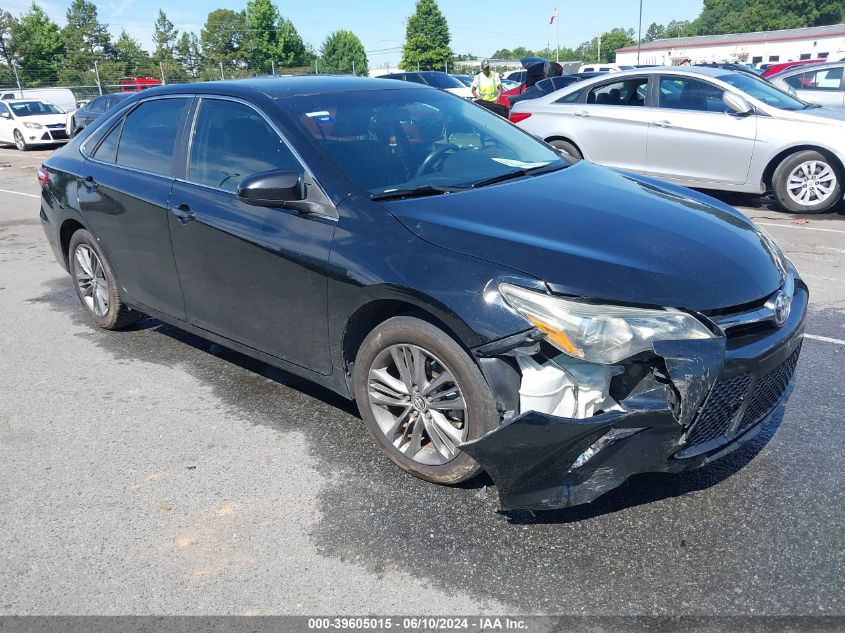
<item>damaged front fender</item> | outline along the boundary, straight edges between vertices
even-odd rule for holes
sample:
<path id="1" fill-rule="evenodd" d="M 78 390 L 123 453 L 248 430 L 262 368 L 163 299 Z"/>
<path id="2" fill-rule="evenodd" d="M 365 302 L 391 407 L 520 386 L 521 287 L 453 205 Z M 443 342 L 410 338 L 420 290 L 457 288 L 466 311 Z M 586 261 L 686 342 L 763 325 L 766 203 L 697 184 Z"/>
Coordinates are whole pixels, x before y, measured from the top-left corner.
<path id="1" fill-rule="evenodd" d="M 676 472 L 704 464 L 705 457 L 682 460 L 672 458 L 679 448 L 684 430 L 692 421 L 718 378 L 725 356 L 725 338 L 718 337 L 704 340 L 654 342 L 654 351 L 662 361 L 669 383 L 629 397 L 620 403 L 622 411 L 611 411 L 585 418 L 564 418 L 534 411 L 526 412 L 476 440 L 463 444 L 461 448 L 487 470 L 497 485 L 502 510 L 528 509 L 537 510 L 561 508 L 589 502 L 624 482 L 632 474 L 644 472 Z"/>

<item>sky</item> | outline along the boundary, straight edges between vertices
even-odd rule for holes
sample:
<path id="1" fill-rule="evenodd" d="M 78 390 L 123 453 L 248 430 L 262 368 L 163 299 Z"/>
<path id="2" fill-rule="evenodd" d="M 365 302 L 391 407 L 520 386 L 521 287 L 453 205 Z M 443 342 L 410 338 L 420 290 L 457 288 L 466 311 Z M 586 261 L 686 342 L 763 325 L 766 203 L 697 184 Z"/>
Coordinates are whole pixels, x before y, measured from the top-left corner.
<path id="1" fill-rule="evenodd" d="M 276 0 L 281 14 L 292 20 L 304 40 L 317 49 L 328 34 L 339 29 L 351 30 L 360 38 L 368 54 L 369 67 L 396 66 L 400 60 L 406 19 L 413 12 L 415 0 L 322 0 L 316 2 Z M 556 0 L 525 1 L 513 0 L 438 0 L 439 5 L 449 24 L 454 52 L 488 56 L 497 49 L 524 46 L 530 49 L 554 48 L 558 29 L 548 24 Z M 173 0 L 159 4 L 152 0 L 95 0 L 101 22 L 107 23 L 115 38 L 123 28 L 146 48 L 151 49 L 153 24 L 160 6 L 179 30 L 199 32 L 209 11 L 219 8 L 242 10 L 247 0 Z M 573 47 L 613 27 L 638 28 L 639 0 L 560 0 L 560 46 Z M 642 33 L 653 22 L 665 24 L 674 19 L 694 19 L 702 8 L 702 0 L 643 0 Z M 63 25 L 70 0 L 47 0 L 37 2 L 55 22 Z M 32 0 L 3 0 L 2 7 L 17 16 L 29 8 Z"/>

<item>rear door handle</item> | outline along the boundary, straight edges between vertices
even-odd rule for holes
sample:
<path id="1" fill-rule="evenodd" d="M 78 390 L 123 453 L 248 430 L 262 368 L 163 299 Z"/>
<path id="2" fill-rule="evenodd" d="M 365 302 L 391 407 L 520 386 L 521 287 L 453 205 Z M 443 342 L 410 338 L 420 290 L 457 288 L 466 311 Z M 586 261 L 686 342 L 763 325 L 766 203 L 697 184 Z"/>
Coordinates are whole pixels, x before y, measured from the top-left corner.
<path id="1" fill-rule="evenodd" d="M 98 186 L 93 177 L 89 175 L 85 177 L 83 182 L 85 187 L 90 191 L 97 189 Z"/>
<path id="2" fill-rule="evenodd" d="M 665 128 L 671 127 L 671 123 L 667 120 L 661 120 L 657 121 L 654 121 L 653 124 L 658 127 Z"/>
<path id="3" fill-rule="evenodd" d="M 588 112 L 584 111 L 577 111 L 579 112 L 574 112 L 573 115 L 580 118 L 587 118 L 591 115 Z"/>
<path id="4" fill-rule="evenodd" d="M 187 204 L 181 204 L 177 206 L 168 208 L 170 212 L 174 215 L 180 223 L 184 225 L 191 221 L 196 220 L 196 213 L 193 212 Z"/>

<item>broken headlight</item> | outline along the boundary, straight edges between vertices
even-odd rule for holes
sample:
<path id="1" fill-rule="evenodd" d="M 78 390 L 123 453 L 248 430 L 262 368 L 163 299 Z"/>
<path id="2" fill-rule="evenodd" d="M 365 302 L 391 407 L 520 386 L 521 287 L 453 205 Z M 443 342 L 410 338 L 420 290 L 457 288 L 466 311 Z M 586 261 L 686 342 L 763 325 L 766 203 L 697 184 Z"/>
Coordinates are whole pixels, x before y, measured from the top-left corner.
<path id="1" fill-rule="evenodd" d="M 590 304 L 553 296 L 508 284 L 499 284 L 499 291 L 506 302 L 546 335 L 549 341 L 562 351 L 575 358 L 603 364 L 613 364 L 642 352 L 652 350 L 652 342 L 656 340 L 710 339 L 715 335 L 701 322 L 693 316 L 673 308 L 646 309 L 623 306 Z"/>

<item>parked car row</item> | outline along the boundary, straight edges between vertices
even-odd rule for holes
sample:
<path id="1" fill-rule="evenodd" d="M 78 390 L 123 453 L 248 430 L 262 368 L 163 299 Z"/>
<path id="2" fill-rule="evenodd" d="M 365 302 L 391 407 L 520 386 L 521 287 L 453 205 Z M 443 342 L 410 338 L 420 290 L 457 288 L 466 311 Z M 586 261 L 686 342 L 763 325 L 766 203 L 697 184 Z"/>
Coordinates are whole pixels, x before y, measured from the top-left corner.
<path id="1" fill-rule="evenodd" d="M 699 193 L 651 178 L 578 161 L 470 102 L 417 83 L 346 77 L 307 76 L 167 86 L 137 94 L 108 110 L 47 159 L 38 173 L 42 224 L 57 261 L 67 269 L 83 309 L 95 324 L 109 330 L 128 327 L 146 314 L 300 376 L 354 400 L 376 447 L 404 471 L 433 483 L 456 484 L 486 470 L 496 483 L 502 509 L 547 509 L 587 503 L 641 472 L 690 470 L 719 458 L 755 437 L 788 397 L 801 347 L 809 293 L 797 270 L 769 236 L 732 207 Z M 670 104 L 676 109 L 659 114 L 681 130 L 689 125 L 676 116 L 707 105 L 705 114 L 736 121 L 741 130 L 712 137 L 754 137 L 750 128 L 778 110 L 751 89 L 743 94 L 716 70 L 694 74 L 624 71 L 575 83 L 554 94 L 514 105 L 522 126 L 555 111 L 561 92 L 579 122 L 617 125 L 607 156 L 645 154 L 644 112 Z M 717 95 L 686 88 L 690 78 L 723 88 L 726 111 L 717 112 Z M 627 110 L 632 126 L 599 111 Z M 684 163 L 694 151 L 661 158 Z M 761 82 L 777 96 L 803 103 Z M 749 149 L 741 139 L 733 150 L 738 154 Z"/>
<path id="2" fill-rule="evenodd" d="M 509 118 L 520 127 L 575 157 L 691 187 L 762 194 L 771 189 L 781 206 L 795 213 L 819 213 L 830 209 L 842 200 L 845 158 L 845 110 L 828 109 L 809 103 L 749 74 L 708 67 L 664 67 L 625 71 L 582 81 L 545 96 L 515 104 Z"/>

